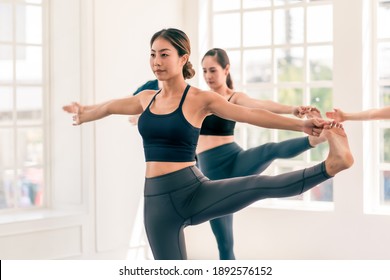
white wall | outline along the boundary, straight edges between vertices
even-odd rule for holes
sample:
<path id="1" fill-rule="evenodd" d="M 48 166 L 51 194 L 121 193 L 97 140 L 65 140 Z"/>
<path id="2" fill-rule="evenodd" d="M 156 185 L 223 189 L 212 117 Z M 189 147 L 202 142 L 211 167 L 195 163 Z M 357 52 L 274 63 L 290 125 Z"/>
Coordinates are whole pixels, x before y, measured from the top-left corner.
<path id="1" fill-rule="evenodd" d="M 127 117 L 110 117 L 99 122 L 86 124 L 81 127 L 71 127 L 71 116 L 62 112 L 61 106 L 73 101 L 92 103 L 129 95 L 140 85 L 154 76 L 149 67 L 149 40 L 154 33 L 163 28 L 172 27 L 183 28 L 183 2 L 178 0 L 147 0 L 139 1 L 117 0 L 48 0 L 50 28 L 49 35 L 51 51 L 48 63 L 50 70 L 50 96 L 49 137 L 50 141 L 48 162 L 51 168 L 48 184 L 50 209 L 29 212 L 4 214 L 0 216 L 0 259 L 55 259 L 70 258 L 74 259 L 125 258 L 127 251 L 143 189 L 144 167 L 144 159 L 141 140 L 136 127 L 132 127 L 128 122 Z"/>
<path id="2" fill-rule="evenodd" d="M 149 66 L 149 44 L 151 36 L 157 31 L 163 28 L 175 26 L 180 28 L 182 24 L 182 5 L 178 0 L 162 1 L 135 1 L 117 0 L 115 1 L 96 1 L 95 8 L 95 101 L 98 102 L 130 94 L 140 85 L 149 79 L 154 78 Z M 101 121 L 96 124 L 96 177 L 97 199 L 97 251 L 106 251 L 127 245 L 142 192 L 144 173 L 144 160 L 141 140 L 136 127 L 130 127 L 126 117 L 112 117 Z"/>

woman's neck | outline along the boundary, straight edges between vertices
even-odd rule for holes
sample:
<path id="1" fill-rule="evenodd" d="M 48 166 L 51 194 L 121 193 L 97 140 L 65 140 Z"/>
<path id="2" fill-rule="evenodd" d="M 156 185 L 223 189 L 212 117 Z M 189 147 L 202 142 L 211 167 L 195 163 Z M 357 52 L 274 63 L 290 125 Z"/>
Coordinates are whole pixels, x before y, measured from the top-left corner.
<path id="1" fill-rule="evenodd" d="M 174 79 L 163 81 L 161 83 L 162 93 L 165 95 L 174 95 L 179 93 L 181 94 L 184 90 L 187 85 L 187 84 L 183 78 L 181 79 Z"/>

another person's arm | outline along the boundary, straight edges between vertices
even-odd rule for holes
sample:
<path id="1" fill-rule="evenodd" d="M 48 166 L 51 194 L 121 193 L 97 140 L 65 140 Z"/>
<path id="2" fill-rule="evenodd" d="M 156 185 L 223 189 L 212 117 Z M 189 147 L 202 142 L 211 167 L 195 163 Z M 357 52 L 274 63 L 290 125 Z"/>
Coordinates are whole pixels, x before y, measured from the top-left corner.
<path id="1" fill-rule="evenodd" d="M 349 121 L 364 120 L 381 120 L 390 119 L 390 106 L 386 107 L 380 108 L 375 108 L 363 111 L 357 112 L 345 112 L 339 109 L 334 109 L 334 111 L 332 112 L 327 112 L 326 115 L 329 118 L 333 119 L 337 122 L 341 122 L 351 120 Z"/>
<path id="2" fill-rule="evenodd" d="M 318 109 L 314 107 L 310 106 L 295 106 L 287 105 L 279 103 L 269 100 L 263 100 L 255 99 L 250 97 L 246 94 L 241 92 L 237 94 L 235 101 L 236 104 L 239 105 L 251 108 L 255 108 L 264 109 L 272 112 L 278 114 L 291 114 L 299 118 L 303 117 L 306 113 L 310 112 L 312 113 L 316 112 L 319 116 L 320 114 Z"/>
<path id="3" fill-rule="evenodd" d="M 236 105 L 226 101 L 225 99 L 218 95 L 210 92 L 206 92 L 208 101 L 207 108 L 210 113 L 220 116 L 220 117 L 246 123 L 266 128 L 282 129 L 287 130 L 300 131 L 310 135 L 318 136 L 324 128 L 331 125 L 331 123 L 323 120 L 314 118 L 306 120 L 305 121 L 288 117 L 285 117 L 271 112 L 267 110 L 256 108 L 249 108 L 245 106 Z"/>

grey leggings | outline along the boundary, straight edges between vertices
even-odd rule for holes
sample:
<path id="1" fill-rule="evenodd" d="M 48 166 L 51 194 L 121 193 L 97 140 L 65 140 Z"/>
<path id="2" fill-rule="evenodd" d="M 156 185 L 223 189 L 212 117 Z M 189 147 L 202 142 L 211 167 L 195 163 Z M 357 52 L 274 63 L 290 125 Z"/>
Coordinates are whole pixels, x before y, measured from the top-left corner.
<path id="1" fill-rule="evenodd" d="M 198 154 L 198 166 L 204 175 L 210 179 L 215 180 L 259 174 L 265 170 L 275 159 L 282 158 L 291 158 L 304 152 L 311 148 L 308 137 L 300 137 L 276 143 L 267 143 L 250 149 L 244 150 L 236 143 L 225 144 Z M 210 220 L 210 224 L 218 245 L 219 257 L 222 260 L 231 260 L 235 259 L 233 247 L 234 243 L 233 232 L 233 215 L 227 215 L 222 217 Z"/>
<path id="2" fill-rule="evenodd" d="M 242 209 L 258 200 L 266 198 L 288 197 L 300 194 L 330 178 L 326 172 L 324 162 L 314 166 L 300 170 L 273 176 L 256 175 L 213 181 L 204 176 L 197 167 L 192 166 L 164 175 L 146 179 L 144 193 L 144 223 L 148 239 L 155 259 L 161 260 L 170 259 L 182 260 L 187 258 L 183 229 L 189 225 L 196 225 L 215 218 L 230 214 Z"/>

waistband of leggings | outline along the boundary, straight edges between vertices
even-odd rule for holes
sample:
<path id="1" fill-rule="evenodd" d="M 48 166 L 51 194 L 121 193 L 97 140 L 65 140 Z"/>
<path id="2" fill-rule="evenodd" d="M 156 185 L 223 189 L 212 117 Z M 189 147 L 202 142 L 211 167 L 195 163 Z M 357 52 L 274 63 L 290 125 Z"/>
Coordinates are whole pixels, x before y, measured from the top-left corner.
<path id="1" fill-rule="evenodd" d="M 147 196 L 159 195 L 177 190 L 192 184 L 199 181 L 208 180 L 199 169 L 195 166 L 190 166 L 170 173 L 155 177 L 145 179 L 145 184 L 144 195 Z"/>
<path id="2" fill-rule="evenodd" d="M 243 149 L 235 142 L 231 142 L 233 143 L 229 143 L 218 146 L 202 152 L 198 154 L 197 153 L 198 158 L 203 158 L 205 159 L 216 156 L 220 156 L 221 153 L 232 153 L 241 151 Z"/>

